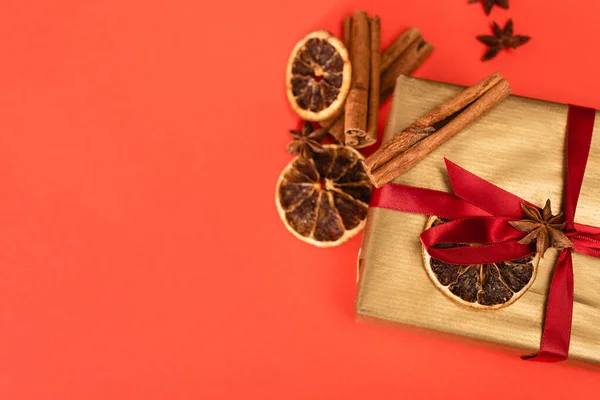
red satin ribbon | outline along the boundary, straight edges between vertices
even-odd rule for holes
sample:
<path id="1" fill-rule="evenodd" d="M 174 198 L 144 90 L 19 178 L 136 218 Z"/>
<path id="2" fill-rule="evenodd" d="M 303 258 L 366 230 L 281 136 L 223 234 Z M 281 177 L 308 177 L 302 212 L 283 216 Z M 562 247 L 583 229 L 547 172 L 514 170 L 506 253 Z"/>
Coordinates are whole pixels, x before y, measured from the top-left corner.
<path id="1" fill-rule="evenodd" d="M 400 211 L 433 215 L 453 220 L 429 229 L 421 234 L 421 241 L 431 256 L 451 264 L 484 264 L 516 259 L 535 253 L 535 246 L 516 243 L 526 235 L 515 229 L 507 222 L 523 218 L 521 203 L 530 203 L 486 181 L 446 159 L 446 166 L 454 194 L 410 186 L 390 184 L 374 191 L 371 206 Z M 565 360 L 568 355 L 571 329 L 573 302 L 573 274 L 572 251 L 600 258 L 600 228 L 576 223 L 574 218 L 589 153 L 596 110 L 569 105 L 567 128 L 567 171 L 565 185 L 564 212 L 566 223 L 565 233 L 574 244 L 573 248 L 563 250 L 557 261 L 549 291 L 543 332 L 538 354 L 527 358 L 535 361 L 552 362 Z M 477 243 L 481 246 L 445 248 L 432 247 L 444 243 Z"/>

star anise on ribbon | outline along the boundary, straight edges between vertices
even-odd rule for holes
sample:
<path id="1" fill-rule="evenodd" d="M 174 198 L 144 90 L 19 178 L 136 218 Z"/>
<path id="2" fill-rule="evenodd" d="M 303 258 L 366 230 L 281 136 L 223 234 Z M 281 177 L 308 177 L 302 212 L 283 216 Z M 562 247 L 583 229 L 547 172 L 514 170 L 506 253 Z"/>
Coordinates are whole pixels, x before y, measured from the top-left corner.
<path id="1" fill-rule="evenodd" d="M 312 123 L 309 121 L 305 121 L 302 128 L 302 131 L 290 130 L 290 132 L 294 140 L 288 144 L 287 149 L 290 154 L 298 154 L 303 158 L 309 159 L 314 153 L 319 153 L 323 151 L 321 143 L 328 131 L 323 128 L 321 128 L 314 130 Z"/>
<path id="2" fill-rule="evenodd" d="M 522 203 L 521 207 L 527 219 L 509 222 L 513 227 L 522 232 L 529 233 L 517 243 L 524 244 L 529 244 L 536 239 L 536 248 L 541 258 L 549 247 L 554 247 L 560 251 L 574 245 L 562 231 L 567 223 L 560 221 L 563 214 L 562 212 L 556 215 L 552 215 L 550 199 L 548 200 L 541 212 L 538 208 Z"/>
<path id="3" fill-rule="evenodd" d="M 477 39 L 488 47 L 488 48 L 482 57 L 482 61 L 486 61 L 495 57 L 501 50 L 510 48 L 515 49 L 521 46 L 530 40 L 530 36 L 517 35 L 513 35 L 514 25 L 512 19 L 508 20 L 503 29 L 494 21 L 492 26 L 494 35 L 483 35 L 477 36 Z"/>
<path id="4" fill-rule="evenodd" d="M 483 2 L 483 4 L 486 15 L 489 15 L 494 5 L 497 5 L 502 8 L 507 9 L 509 8 L 508 0 L 469 0 L 469 4 L 472 3 L 476 3 Z"/>

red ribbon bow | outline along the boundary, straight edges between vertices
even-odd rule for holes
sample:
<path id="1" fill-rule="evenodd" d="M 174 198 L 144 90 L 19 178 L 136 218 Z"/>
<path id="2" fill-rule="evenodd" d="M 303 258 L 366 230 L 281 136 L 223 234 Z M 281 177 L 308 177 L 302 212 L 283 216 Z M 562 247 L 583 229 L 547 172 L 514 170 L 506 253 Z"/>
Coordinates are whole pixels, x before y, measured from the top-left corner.
<path id="1" fill-rule="evenodd" d="M 533 246 L 516 243 L 526 235 L 507 223 L 522 218 L 521 203 L 530 203 L 492 184 L 447 160 L 446 166 L 454 194 L 410 186 L 390 184 L 374 191 L 371 206 L 407 212 L 433 215 L 453 220 L 422 232 L 421 241 L 431 256 L 451 264 L 484 264 L 516 259 L 535 253 Z M 596 110 L 581 107 L 569 106 L 567 126 L 567 174 L 565 183 L 564 214 L 566 221 L 565 234 L 574 243 L 573 247 L 562 250 L 555 267 L 549 292 L 542 338 L 538 354 L 527 358 L 538 361 L 551 362 L 562 361 L 567 358 L 569 349 L 573 306 L 573 274 L 572 251 L 600 258 L 600 228 L 576 223 L 574 218 L 590 148 Z M 478 243 L 482 246 L 438 248 L 432 246 L 442 243 Z"/>

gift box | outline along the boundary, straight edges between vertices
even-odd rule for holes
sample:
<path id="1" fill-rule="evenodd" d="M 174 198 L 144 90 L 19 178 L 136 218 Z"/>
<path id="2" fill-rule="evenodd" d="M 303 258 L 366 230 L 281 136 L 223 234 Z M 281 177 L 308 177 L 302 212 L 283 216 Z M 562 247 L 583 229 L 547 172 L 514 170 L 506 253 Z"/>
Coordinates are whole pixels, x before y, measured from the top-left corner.
<path id="1" fill-rule="evenodd" d="M 517 350 L 521 354 L 535 354 L 540 347 L 548 290 L 559 252 L 550 248 L 539 264 L 536 278 L 530 289 L 516 302 L 500 310 L 478 310 L 454 302 L 435 286 L 424 268 L 420 235 L 423 231 L 428 217 L 424 215 L 371 207 L 358 260 L 359 274 L 356 310 L 358 316 L 476 340 Z M 392 182 L 408 185 L 452 192 L 444 160 L 446 158 L 484 179 L 534 204 L 541 205 L 550 199 L 555 210 L 562 210 L 566 170 L 565 152 L 568 106 L 516 96 L 510 96 L 505 100 Z M 569 359 L 600 364 L 600 258 L 573 252 L 574 296 Z M 460 86 L 401 76 L 397 82 L 383 139 L 384 142 L 422 116 L 464 89 Z M 600 227 L 600 141 L 598 127 L 600 119 L 596 113 L 593 136 L 575 218 L 576 222 Z"/>

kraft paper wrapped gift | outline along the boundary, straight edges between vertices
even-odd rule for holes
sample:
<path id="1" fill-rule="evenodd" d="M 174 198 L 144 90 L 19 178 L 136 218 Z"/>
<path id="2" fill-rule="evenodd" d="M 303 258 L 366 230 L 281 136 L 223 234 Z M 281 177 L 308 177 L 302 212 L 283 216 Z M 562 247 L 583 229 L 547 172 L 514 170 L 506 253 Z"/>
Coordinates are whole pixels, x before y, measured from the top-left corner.
<path id="1" fill-rule="evenodd" d="M 427 216 L 378 208 L 370 208 L 359 258 L 359 284 L 356 302 L 357 316 L 377 319 L 487 342 L 516 350 L 522 354 L 535 354 L 539 348 L 547 295 L 553 267 L 557 258 L 557 251 L 551 248 L 539 264 L 537 278 L 528 292 L 512 305 L 496 311 L 478 310 L 456 303 L 446 296 L 432 283 L 423 266 L 420 238 Z M 430 154 L 416 166 L 392 182 L 452 192 L 445 168 L 444 157 L 486 180 L 537 205 L 543 205 L 549 197 L 555 211 L 562 209 L 562 197 L 564 188 L 567 105 L 541 101 L 517 96 L 511 96 Z M 569 359 L 600 364 L 600 258 L 574 253 L 574 308 Z M 397 82 L 383 142 L 443 102 L 453 97 L 465 88 L 459 86 L 414 78 L 400 77 Z M 600 227 L 600 118 L 597 113 L 588 163 L 575 218 L 576 222 Z"/>

